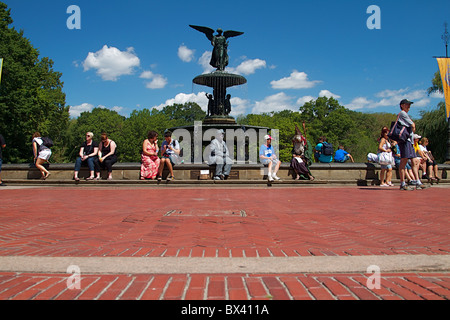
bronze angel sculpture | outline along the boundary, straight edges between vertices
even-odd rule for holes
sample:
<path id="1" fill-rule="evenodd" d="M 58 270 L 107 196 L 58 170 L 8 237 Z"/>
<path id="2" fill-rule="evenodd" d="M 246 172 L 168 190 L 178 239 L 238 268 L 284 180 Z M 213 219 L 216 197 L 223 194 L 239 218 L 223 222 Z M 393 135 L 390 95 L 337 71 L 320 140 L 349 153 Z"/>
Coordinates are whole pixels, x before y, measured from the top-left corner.
<path id="1" fill-rule="evenodd" d="M 228 43 L 227 38 L 239 36 L 243 34 L 243 32 L 229 30 L 224 32 L 221 28 L 217 29 L 217 35 L 214 35 L 214 30 L 208 27 L 190 25 L 190 27 L 205 34 L 208 39 L 211 43 L 214 48 L 211 56 L 210 65 L 215 68 L 219 71 L 223 71 L 228 64 L 229 59 L 227 51 L 228 47 Z"/>

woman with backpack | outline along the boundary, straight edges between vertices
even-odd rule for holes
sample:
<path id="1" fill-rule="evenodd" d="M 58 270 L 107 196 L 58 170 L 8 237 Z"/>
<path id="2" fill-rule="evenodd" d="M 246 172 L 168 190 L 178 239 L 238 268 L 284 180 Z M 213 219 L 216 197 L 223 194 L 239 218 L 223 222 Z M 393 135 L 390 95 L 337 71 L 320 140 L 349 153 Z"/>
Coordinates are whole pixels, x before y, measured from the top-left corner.
<path id="1" fill-rule="evenodd" d="M 34 160 L 36 167 L 40 170 L 41 174 L 41 179 L 45 180 L 49 177 L 51 173 L 44 167 L 44 164 L 47 163 L 52 153 L 50 148 L 45 145 L 40 133 L 39 132 L 35 132 L 32 137 L 32 144 L 33 150 Z"/>

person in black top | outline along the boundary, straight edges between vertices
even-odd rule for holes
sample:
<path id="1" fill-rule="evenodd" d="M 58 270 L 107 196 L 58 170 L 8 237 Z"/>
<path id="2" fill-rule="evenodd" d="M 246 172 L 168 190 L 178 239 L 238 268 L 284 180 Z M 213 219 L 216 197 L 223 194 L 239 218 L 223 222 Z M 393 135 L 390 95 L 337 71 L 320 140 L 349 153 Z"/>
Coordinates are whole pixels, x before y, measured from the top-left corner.
<path id="1" fill-rule="evenodd" d="M 80 180 L 78 176 L 80 170 L 82 165 L 87 163 L 90 171 L 90 176 L 85 180 L 92 180 L 96 179 L 96 180 L 100 179 L 100 169 L 98 159 L 98 153 L 99 147 L 97 142 L 93 141 L 93 136 L 94 136 L 92 132 L 86 132 L 86 140 L 83 144 L 80 149 L 79 156 L 76 160 L 74 172 L 74 181 L 79 181 Z M 94 173 L 96 173 L 97 177 L 94 177 Z"/>
<path id="2" fill-rule="evenodd" d="M 1 179 L 1 169 L 3 160 L 2 155 L 2 149 L 6 147 L 6 143 L 4 138 L 0 133 L 0 186 L 5 186 Z"/>
<path id="3" fill-rule="evenodd" d="M 109 139 L 106 133 L 102 133 L 101 138 L 101 142 L 99 148 L 99 159 L 101 167 L 106 168 L 108 172 L 108 180 L 112 180 L 112 165 L 117 162 L 117 157 L 116 152 L 117 146 L 115 142 L 113 140 Z"/>

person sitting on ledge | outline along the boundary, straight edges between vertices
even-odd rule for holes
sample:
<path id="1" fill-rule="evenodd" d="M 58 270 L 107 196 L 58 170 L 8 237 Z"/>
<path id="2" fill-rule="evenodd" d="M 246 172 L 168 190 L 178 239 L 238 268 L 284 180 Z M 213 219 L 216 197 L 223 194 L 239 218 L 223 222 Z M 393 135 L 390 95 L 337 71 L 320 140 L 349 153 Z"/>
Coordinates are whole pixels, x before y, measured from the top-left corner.
<path id="1" fill-rule="evenodd" d="M 172 140 L 172 132 L 166 131 L 164 135 L 165 140 L 161 146 L 161 152 L 162 156 L 160 161 L 159 172 L 157 178 L 158 181 L 161 181 L 164 167 L 166 164 L 169 171 L 169 176 L 167 177 L 167 181 L 170 181 L 174 179 L 173 166 L 179 162 L 180 146 L 177 140 Z"/>
<path id="2" fill-rule="evenodd" d="M 338 150 L 336 150 L 334 157 L 334 161 L 337 162 L 343 163 L 349 160 L 350 159 L 352 163 L 354 160 L 351 154 L 344 150 L 344 146 L 340 145 L 339 144 Z"/>
<path id="3" fill-rule="evenodd" d="M 94 136 L 92 132 L 86 132 L 86 139 L 80 148 L 79 157 L 76 159 L 74 173 L 74 181 L 79 181 L 80 180 L 78 176 L 79 172 L 81 168 L 82 164 L 87 164 L 90 172 L 90 176 L 86 180 L 100 180 L 100 166 L 98 160 L 98 151 L 99 147 L 97 142 L 93 141 L 93 136 Z M 94 173 L 97 173 L 95 178 Z"/>
<path id="4" fill-rule="evenodd" d="M 281 180 L 277 175 L 278 170 L 279 170 L 281 163 L 278 159 L 271 144 L 272 138 L 269 134 L 264 136 L 265 144 L 261 145 L 259 154 L 260 160 L 263 165 L 268 167 L 268 180 L 271 181 L 277 180 Z"/>
<path id="5" fill-rule="evenodd" d="M 158 156 L 159 148 L 157 142 L 158 135 L 156 131 L 151 131 L 148 133 L 148 137 L 143 143 L 141 159 L 141 163 L 140 180 L 151 179 L 155 179 L 159 171 L 160 162 L 160 158 Z"/>
<path id="6" fill-rule="evenodd" d="M 226 144 L 224 140 L 224 131 L 221 129 L 217 130 L 216 137 L 211 142 L 210 147 L 211 147 L 208 165 L 212 165 L 216 164 L 215 174 L 214 176 L 214 180 L 226 180 L 230 174 L 232 165 L 232 161 L 229 156 L 229 151 Z"/>
<path id="7" fill-rule="evenodd" d="M 316 162 L 325 163 L 331 163 L 333 160 L 333 156 L 332 145 L 328 143 L 326 137 L 321 137 L 319 138 L 318 143 L 315 148 L 315 158 Z"/>
<path id="8" fill-rule="evenodd" d="M 109 139 L 106 133 L 102 133 L 101 138 L 101 142 L 98 155 L 99 156 L 100 166 L 107 169 L 108 175 L 107 180 L 112 180 L 112 168 L 113 164 L 117 162 L 117 154 L 116 156 L 117 146 L 113 140 Z"/>

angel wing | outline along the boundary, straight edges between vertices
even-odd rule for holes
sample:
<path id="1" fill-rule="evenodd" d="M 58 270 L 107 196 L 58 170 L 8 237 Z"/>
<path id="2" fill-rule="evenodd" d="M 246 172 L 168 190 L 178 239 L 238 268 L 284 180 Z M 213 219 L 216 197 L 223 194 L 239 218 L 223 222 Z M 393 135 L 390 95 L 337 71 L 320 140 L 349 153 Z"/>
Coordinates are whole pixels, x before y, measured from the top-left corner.
<path id="1" fill-rule="evenodd" d="M 243 32 L 228 30 L 223 33 L 224 37 L 228 39 L 228 38 L 233 37 L 239 36 L 245 33 Z"/>
<path id="2" fill-rule="evenodd" d="M 188 25 L 192 28 L 205 34 L 208 39 L 208 40 L 212 41 L 214 32 L 214 30 L 208 27 L 198 26 L 192 25 Z"/>

